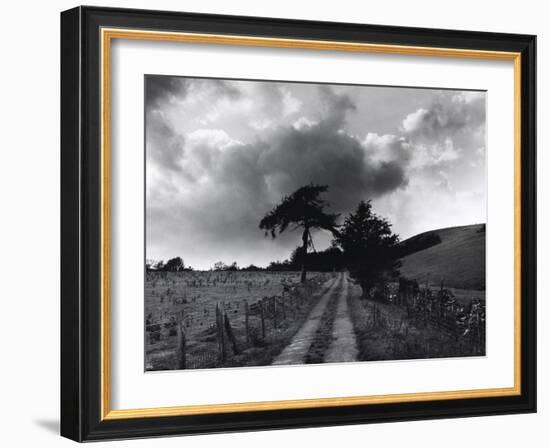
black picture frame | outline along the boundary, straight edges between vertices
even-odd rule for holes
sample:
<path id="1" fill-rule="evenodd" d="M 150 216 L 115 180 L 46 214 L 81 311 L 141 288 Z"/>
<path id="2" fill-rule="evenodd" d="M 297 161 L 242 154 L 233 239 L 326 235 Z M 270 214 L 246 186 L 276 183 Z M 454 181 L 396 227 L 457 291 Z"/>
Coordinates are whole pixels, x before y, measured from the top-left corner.
<path id="1" fill-rule="evenodd" d="M 61 435 L 77 441 L 150 437 L 156 436 L 289 428 L 536 412 L 536 153 L 536 36 L 526 35 L 324 22 L 92 7 L 78 7 L 61 13 L 61 351 Z M 521 53 L 521 292 L 520 320 L 521 324 L 521 394 L 513 396 L 436 400 L 430 401 L 225 413 L 198 415 L 111 419 L 101 419 L 101 227 L 100 76 L 100 30 L 104 27 L 294 39 L 334 41 L 511 52 Z"/>

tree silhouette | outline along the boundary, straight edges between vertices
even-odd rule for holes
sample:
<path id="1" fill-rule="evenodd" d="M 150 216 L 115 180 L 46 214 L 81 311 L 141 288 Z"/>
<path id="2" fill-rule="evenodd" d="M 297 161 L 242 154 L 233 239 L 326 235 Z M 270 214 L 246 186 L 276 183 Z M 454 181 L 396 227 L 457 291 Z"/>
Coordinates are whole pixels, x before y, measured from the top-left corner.
<path id="1" fill-rule="evenodd" d="M 284 197 L 281 201 L 274 209 L 267 213 L 261 221 L 259 227 L 265 231 L 266 235 L 270 234 L 274 239 L 279 232 L 279 234 L 290 228 L 292 230 L 303 228 L 302 234 L 301 257 L 301 282 L 305 282 L 306 278 L 306 268 L 305 263 L 308 246 L 312 245 L 311 229 L 321 229 L 329 231 L 336 235 L 337 231 L 336 219 L 340 215 L 336 214 L 327 213 L 323 210 L 329 204 L 318 196 L 328 191 L 328 186 L 309 184 L 298 189 L 290 195 Z"/>
<path id="2" fill-rule="evenodd" d="M 372 210 L 371 201 L 361 201 L 355 212 L 350 214 L 346 219 L 335 238 L 335 242 L 343 249 L 345 263 L 351 275 L 362 288 L 363 298 L 369 298 L 373 287 L 385 282 L 396 275 L 400 264 L 397 260 L 397 245 L 399 241 L 399 237 L 391 231 L 391 224 L 385 219 L 375 214 Z"/>
<path id="3" fill-rule="evenodd" d="M 224 263 L 225 262 L 219 261 L 215 263 L 214 262 L 213 270 L 216 271 L 223 271 L 227 270 L 228 267 L 229 266 Z"/>
<path id="4" fill-rule="evenodd" d="M 180 271 L 184 269 L 184 263 L 181 257 L 178 256 L 167 261 L 163 268 L 163 270 L 167 271 L 171 271 L 175 272 Z"/>
<path id="5" fill-rule="evenodd" d="M 228 265 L 221 261 L 219 261 L 214 264 L 213 269 L 215 271 L 237 271 L 240 269 L 239 268 L 236 261 L 235 260 L 232 264 Z"/>

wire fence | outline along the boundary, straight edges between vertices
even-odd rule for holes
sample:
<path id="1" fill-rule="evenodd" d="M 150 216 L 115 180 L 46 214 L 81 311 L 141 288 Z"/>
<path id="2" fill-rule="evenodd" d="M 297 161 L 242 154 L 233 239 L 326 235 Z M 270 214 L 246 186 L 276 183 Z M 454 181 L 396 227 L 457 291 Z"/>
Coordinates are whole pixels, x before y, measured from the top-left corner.
<path id="1" fill-rule="evenodd" d="M 245 350 L 252 347 L 265 347 L 305 313 L 313 305 L 324 285 L 334 275 L 318 273 L 303 284 L 280 282 L 278 294 L 265 295 L 256 299 L 204 300 L 199 305 L 181 300 L 182 296 L 171 296 L 165 292 L 164 300 L 158 302 L 166 308 L 157 313 L 154 320 L 152 313 L 147 316 L 145 328 L 147 349 L 151 350 L 159 347 L 168 346 L 172 354 L 169 368 L 178 369 L 191 369 L 219 367 L 229 364 Z M 207 284 L 204 279 L 191 279 L 190 286 Z M 250 282 L 239 280 L 240 290 L 247 290 Z M 155 365 L 149 364 L 148 369 L 155 370 Z M 210 286 L 219 286 L 222 281 Z M 158 349 L 163 353 L 168 350 Z M 261 283 L 266 283 L 264 278 Z"/>

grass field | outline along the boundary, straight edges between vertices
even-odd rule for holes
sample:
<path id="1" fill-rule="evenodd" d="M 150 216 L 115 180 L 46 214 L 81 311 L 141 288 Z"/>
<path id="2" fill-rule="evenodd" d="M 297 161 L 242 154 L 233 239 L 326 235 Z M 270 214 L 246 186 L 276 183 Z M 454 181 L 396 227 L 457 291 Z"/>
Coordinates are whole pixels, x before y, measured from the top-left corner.
<path id="1" fill-rule="evenodd" d="M 439 285 L 442 281 L 446 287 L 480 291 L 485 290 L 485 245 L 486 237 L 484 224 L 473 225 L 441 229 L 430 232 L 439 236 L 441 242 L 432 246 L 409 255 L 401 259 L 402 265 L 400 269 L 402 275 L 410 279 L 414 279 L 423 284 L 428 282 L 432 285 Z M 417 238 L 423 234 L 415 236 Z"/>
<path id="2" fill-rule="evenodd" d="M 216 335 L 216 306 L 226 313 L 236 340 L 238 352 L 224 366 L 270 364 L 273 357 L 284 347 L 306 318 L 309 311 L 332 274 L 322 273 L 308 273 L 308 283 L 304 286 L 299 284 L 300 272 L 191 271 L 187 272 L 147 272 L 145 291 L 146 340 L 145 345 L 146 370 L 174 370 L 176 343 L 175 314 L 182 311 L 187 341 L 187 357 L 190 368 L 222 367 L 218 354 L 219 350 Z M 266 304 L 265 313 L 265 338 L 261 333 L 261 319 L 257 304 L 262 298 Z M 245 331 L 246 307 L 247 302 L 250 310 L 248 339 Z M 279 309 L 274 312 L 271 308 L 274 298 Z"/>

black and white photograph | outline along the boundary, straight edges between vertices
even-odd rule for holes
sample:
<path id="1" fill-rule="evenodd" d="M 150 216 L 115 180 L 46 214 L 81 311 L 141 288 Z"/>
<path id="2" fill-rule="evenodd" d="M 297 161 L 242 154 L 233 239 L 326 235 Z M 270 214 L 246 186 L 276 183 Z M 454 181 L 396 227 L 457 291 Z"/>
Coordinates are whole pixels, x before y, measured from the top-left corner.
<path id="1" fill-rule="evenodd" d="M 181 77 L 147 75 L 145 79 L 146 185 L 145 371 L 481 356 L 485 356 L 486 126 L 486 92 L 480 91 Z"/>

